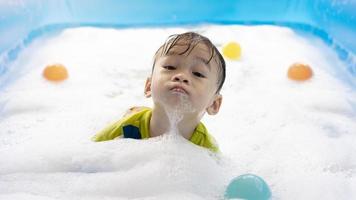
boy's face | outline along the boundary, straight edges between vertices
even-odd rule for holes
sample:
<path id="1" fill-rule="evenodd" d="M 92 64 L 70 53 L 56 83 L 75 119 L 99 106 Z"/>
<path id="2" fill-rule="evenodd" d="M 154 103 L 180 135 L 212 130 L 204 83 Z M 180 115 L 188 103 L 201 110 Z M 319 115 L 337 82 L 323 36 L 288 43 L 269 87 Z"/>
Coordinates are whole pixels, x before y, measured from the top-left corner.
<path id="1" fill-rule="evenodd" d="M 188 54 L 179 55 L 179 53 L 184 51 L 188 47 L 185 45 L 181 46 L 177 45 L 171 48 L 168 54 L 157 59 L 151 77 L 146 80 L 145 93 L 148 98 L 152 95 L 152 97 L 155 104 L 160 104 L 165 107 L 171 108 L 186 109 L 185 112 L 195 112 L 200 118 L 206 111 L 210 114 L 216 114 L 219 110 L 222 99 L 222 95 L 216 93 L 219 72 L 218 69 L 218 65 L 213 58 L 207 65 L 207 62 L 210 57 L 210 50 L 203 44 L 200 43 Z"/>

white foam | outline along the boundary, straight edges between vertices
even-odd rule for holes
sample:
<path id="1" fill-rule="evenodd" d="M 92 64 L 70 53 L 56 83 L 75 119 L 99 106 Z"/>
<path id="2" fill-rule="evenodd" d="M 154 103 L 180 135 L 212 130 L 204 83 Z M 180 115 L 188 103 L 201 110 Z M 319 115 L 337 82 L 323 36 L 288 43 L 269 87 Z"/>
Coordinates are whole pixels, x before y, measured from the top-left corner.
<path id="1" fill-rule="evenodd" d="M 204 26 L 189 28 L 139 29 L 101 29 L 88 27 L 67 29 L 52 37 L 43 37 L 30 44 L 9 67 L 18 70 L 9 75 L 12 81 L 0 93 L 0 199 L 208 199 L 217 199 L 223 195 L 224 188 L 229 180 L 240 174 L 253 173 L 263 177 L 270 186 L 275 199 L 355 199 L 356 148 L 353 141 L 356 141 L 356 93 L 342 79 L 346 78 L 345 67 L 333 51 L 318 39 L 311 36 L 303 37 L 287 28 L 272 26 Z M 176 135 L 171 135 L 143 140 L 122 139 L 99 143 L 92 143 L 89 138 L 109 123 L 118 120 L 129 107 L 136 105 L 151 106 L 150 99 L 146 99 L 143 94 L 144 82 L 151 72 L 152 56 L 169 35 L 186 31 L 197 31 L 208 37 L 221 49 L 222 45 L 231 40 L 239 42 L 242 47 L 242 58 L 239 62 L 227 61 L 227 79 L 222 91 L 223 103 L 219 114 L 215 116 L 205 116 L 203 121 L 218 142 L 223 155 L 216 156 Z M 306 62 L 314 69 L 314 78 L 304 83 L 296 83 L 285 78 L 288 66 L 295 62 Z M 43 68 L 50 63 L 61 63 L 68 67 L 69 80 L 56 84 L 44 80 L 41 75 Z"/>

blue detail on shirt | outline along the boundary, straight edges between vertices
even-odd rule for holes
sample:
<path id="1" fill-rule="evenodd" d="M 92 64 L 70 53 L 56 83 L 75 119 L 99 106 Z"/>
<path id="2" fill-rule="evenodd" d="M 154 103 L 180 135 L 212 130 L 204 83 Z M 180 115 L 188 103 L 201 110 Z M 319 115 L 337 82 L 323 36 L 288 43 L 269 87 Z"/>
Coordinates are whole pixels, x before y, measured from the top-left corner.
<path id="1" fill-rule="evenodd" d="M 124 138 L 140 139 L 141 139 L 141 135 L 138 127 L 132 125 L 128 125 L 123 127 L 123 132 Z"/>

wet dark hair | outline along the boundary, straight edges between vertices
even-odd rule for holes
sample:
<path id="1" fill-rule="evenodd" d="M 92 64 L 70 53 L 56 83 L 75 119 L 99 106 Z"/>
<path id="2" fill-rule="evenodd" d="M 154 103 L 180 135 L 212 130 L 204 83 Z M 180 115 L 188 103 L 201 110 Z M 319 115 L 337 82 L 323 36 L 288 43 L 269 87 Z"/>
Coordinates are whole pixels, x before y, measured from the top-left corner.
<path id="1" fill-rule="evenodd" d="M 206 64 L 209 64 L 213 59 L 219 67 L 218 70 L 218 83 L 217 81 L 218 88 L 216 92 L 218 94 L 224 84 L 226 73 L 226 67 L 225 62 L 223 57 L 213 43 L 206 37 L 194 32 L 185 32 L 187 33 L 177 34 L 169 36 L 165 43 L 158 49 L 154 56 L 154 60 L 152 70 L 153 71 L 155 65 L 158 58 L 169 54 L 171 49 L 175 46 L 184 46 L 188 47 L 177 55 L 181 55 L 185 54 L 189 55 L 196 46 L 201 43 L 205 45 L 210 51 L 210 56 Z"/>

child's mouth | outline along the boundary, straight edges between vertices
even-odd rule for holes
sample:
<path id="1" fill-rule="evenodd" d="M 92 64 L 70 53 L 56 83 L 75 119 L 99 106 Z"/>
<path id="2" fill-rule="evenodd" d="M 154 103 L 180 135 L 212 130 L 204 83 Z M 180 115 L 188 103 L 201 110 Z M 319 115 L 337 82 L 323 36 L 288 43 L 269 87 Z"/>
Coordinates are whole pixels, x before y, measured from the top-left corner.
<path id="1" fill-rule="evenodd" d="M 170 90 L 173 91 L 174 93 L 178 93 L 187 95 L 188 94 L 184 88 L 177 86 L 175 87 L 174 87 Z"/>

